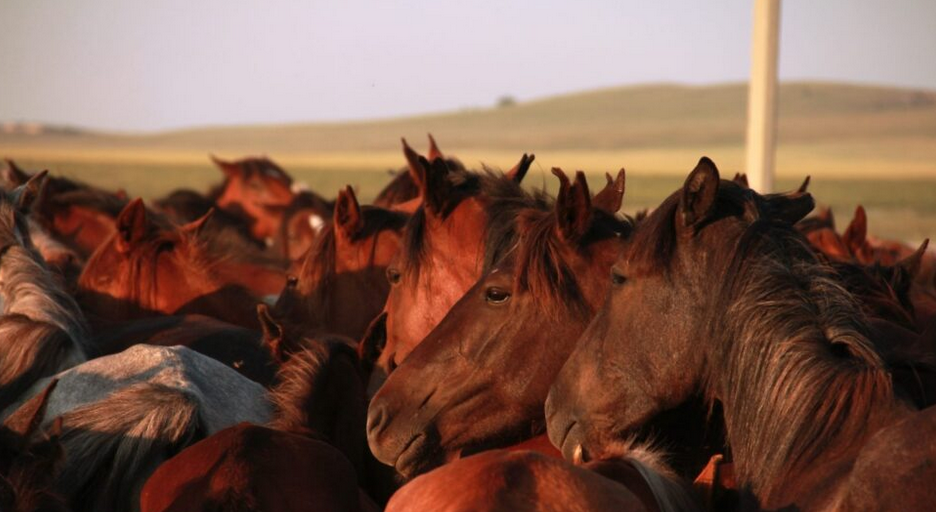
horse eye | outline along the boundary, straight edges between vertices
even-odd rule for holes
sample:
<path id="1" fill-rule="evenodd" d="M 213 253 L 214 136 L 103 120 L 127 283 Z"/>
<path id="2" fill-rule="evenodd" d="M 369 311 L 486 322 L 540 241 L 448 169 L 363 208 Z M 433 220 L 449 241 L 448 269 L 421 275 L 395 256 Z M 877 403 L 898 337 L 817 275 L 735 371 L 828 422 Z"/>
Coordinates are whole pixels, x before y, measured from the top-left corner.
<path id="1" fill-rule="evenodd" d="M 485 296 L 486 300 L 489 304 L 493 304 L 497 305 L 506 303 L 510 299 L 511 295 L 508 291 L 500 288 L 495 287 L 491 287 L 486 290 Z"/>
<path id="2" fill-rule="evenodd" d="M 613 285 L 618 286 L 625 284 L 627 278 L 622 274 L 614 269 L 611 269 L 611 280 Z"/>
<path id="3" fill-rule="evenodd" d="M 396 268 L 388 267 L 386 271 L 386 276 L 388 281 L 391 285 L 395 285 L 399 283 L 401 279 L 401 274 Z"/>

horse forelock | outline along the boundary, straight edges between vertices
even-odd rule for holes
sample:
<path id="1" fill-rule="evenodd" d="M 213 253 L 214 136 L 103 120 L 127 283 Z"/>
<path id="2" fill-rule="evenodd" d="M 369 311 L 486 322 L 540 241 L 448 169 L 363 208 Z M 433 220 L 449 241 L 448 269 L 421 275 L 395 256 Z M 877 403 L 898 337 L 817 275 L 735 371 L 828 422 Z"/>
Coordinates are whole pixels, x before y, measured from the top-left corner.
<path id="1" fill-rule="evenodd" d="M 499 171 L 488 169 L 480 171 L 472 171 L 450 167 L 450 171 L 446 178 L 451 186 L 450 191 L 445 197 L 443 205 L 436 205 L 438 211 L 433 211 L 433 215 L 444 221 L 449 218 L 458 206 L 468 198 L 475 197 L 482 199 L 484 214 L 485 236 L 488 242 L 487 247 L 493 242 L 509 237 L 514 215 L 507 210 L 515 212 L 524 207 L 534 207 L 548 200 L 542 192 L 529 193 L 518 184 Z M 405 226 L 401 250 L 403 278 L 413 282 L 417 281 L 423 266 L 427 264 L 431 250 L 431 241 L 428 235 L 427 223 L 429 215 L 424 201 L 414 212 Z M 492 256 L 485 255 L 484 264 L 485 268 L 492 264 Z M 493 228 L 493 220 L 497 220 L 497 228 Z M 498 228 L 507 228 L 505 233 Z M 497 245 L 502 248 L 507 242 Z"/>
<path id="2" fill-rule="evenodd" d="M 588 232 L 580 241 L 568 242 L 560 239 L 557 217 L 552 210 L 527 209 L 520 216 L 518 222 L 518 243 L 516 253 L 515 288 L 530 293 L 534 302 L 548 312 L 557 313 L 557 309 L 587 316 L 594 306 L 585 295 L 580 276 L 575 276 L 569 254 L 574 253 L 590 259 L 593 255 L 589 247 L 600 241 L 629 236 L 632 228 L 630 219 L 620 219 L 611 214 L 596 210 L 592 216 Z"/>
<path id="3" fill-rule="evenodd" d="M 715 342 L 715 352 L 709 355 L 711 372 L 706 386 L 711 397 L 717 395 L 725 404 L 725 418 L 739 479 L 761 496 L 769 496 L 779 489 L 797 469 L 805 467 L 831 445 L 843 449 L 861 436 L 874 409 L 894 398 L 890 377 L 883 360 L 868 337 L 868 328 L 856 300 L 840 285 L 831 269 L 817 260 L 804 239 L 791 226 L 764 219 L 753 222 L 739 239 L 712 312 L 710 335 Z"/>

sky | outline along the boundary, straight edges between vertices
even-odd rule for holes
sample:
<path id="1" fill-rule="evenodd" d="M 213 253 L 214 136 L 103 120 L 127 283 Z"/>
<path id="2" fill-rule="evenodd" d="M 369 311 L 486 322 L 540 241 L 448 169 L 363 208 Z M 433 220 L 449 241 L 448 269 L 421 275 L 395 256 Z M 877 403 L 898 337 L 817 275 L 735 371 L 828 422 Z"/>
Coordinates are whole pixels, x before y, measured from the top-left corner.
<path id="1" fill-rule="evenodd" d="M 0 5 L 0 120 L 27 120 L 119 131 L 154 131 L 193 126 L 370 119 L 489 106 L 506 94 L 522 100 L 604 87 L 655 82 L 698 84 L 745 81 L 749 75 L 752 1 L 744 0 L 431 1 L 403 0 L 383 1 L 93 0 L 1 0 Z M 786 0 L 781 7 L 780 80 L 831 80 L 936 89 L 936 3 L 932 0 Z"/>

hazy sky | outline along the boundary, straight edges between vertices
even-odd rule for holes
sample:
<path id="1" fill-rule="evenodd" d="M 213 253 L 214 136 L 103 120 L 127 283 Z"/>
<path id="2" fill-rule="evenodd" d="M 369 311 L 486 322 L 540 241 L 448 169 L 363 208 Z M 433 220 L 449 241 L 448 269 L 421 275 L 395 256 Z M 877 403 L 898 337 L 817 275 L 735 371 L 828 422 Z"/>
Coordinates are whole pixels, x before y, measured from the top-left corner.
<path id="1" fill-rule="evenodd" d="M 35 120 L 121 130 L 153 130 L 196 125 L 373 118 L 490 105 L 507 93 L 521 100 L 599 87 L 649 82 L 707 83 L 745 80 L 748 74 L 752 0 L 425 1 L 403 0 L 366 1 L 96 0 L 0 0 L 0 120 Z M 782 5 L 780 74 L 782 79 L 821 79 L 866 82 L 936 89 L 936 0 L 786 0 Z"/>

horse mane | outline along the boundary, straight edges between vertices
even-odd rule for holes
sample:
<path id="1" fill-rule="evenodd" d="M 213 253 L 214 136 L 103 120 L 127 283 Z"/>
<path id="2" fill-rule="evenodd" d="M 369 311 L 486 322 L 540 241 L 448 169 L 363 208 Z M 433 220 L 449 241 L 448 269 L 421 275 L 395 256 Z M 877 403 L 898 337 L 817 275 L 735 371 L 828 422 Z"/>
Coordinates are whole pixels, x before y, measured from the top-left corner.
<path id="1" fill-rule="evenodd" d="M 303 340 L 303 348 L 291 354 L 286 362 L 282 364 L 277 373 L 278 384 L 270 391 L 270 398 L 275 407 L 274 417 L 268 426 L 272 428 L 308 436 L 323 437 L 328 432 L 318 432 L 313 428 L 316 418 L 311 418 L 308 406 L 319 395 L 323 394 L 328 375 L 330 363 L 336 358 L 343 355 L 354 361 L 358 359 L 354 347 L 338 338 Z"/>
<path id="2" fill-rule="evenodd" d="M 285 263 L 282 258 L 265 249 L 265 245 L 257 240 L 250 234 L 249 225 L 243 222 L 242 217 L 237 216 L 224 209 L 215 209 L 201 231 L 199 238 L 204 241 L 203 247 L 215 258 L 235 261 L 276 268 L 285 268 Z"/>
<path id="3" fill-rule="evenodd" d="M 914 307 L 909 296 L 909 280 L 900 280 L 896 274 L 900 271 L 894 267 L 886 267 L 877 263 L 867 266 L 851 262 L 828 261 L 827 263 L 835 272 L 845 288 L 859 299 L 863 309 L 868 316 L 875 316 L 898 324 L 911 330 L 915 329 L 913 320 Z"/>
<path id="4" fill-rule="evenodd" d="M 607 459 L 625 460 L 633 466 L 644 480 L 651 491 L 661 512 L 692 511 L 701 510 L 695 499 L 694 494 L 691 489 L 666 462 L 668 454 L 652 441 L 638 441 L 635 435 L 621 440 L 613 440 L 603 449 L 600 460 Z"/>
<path id="5" fill-rule="evenodd" d="M 548 209 L 553 202 L 543 190 L 528 192 L 518 183 L 499 171 L 486 168 L 481 172 L 450 167 L 447 178 L 453 186 L 440 210 L 440 217 L 445 220 L 463 200 L 479 195 L 488 199 L 484 209 L 487 216 L 485 231 L 485 248 L 483 271 L 487 271 L 513 246 L 516 239 L 515 229 L 517 213 L 526 208 Z M 404 264 L 403 273 L 409 279 L 417 279 L 423 265 L 427 264 L 428 253 L 425 232 L 427 214 L 424 205 L 420 205 L 413 214 L 405 227 L 401 252 Z"/>
<path id="6" fill-rule="evenodd" d="M 145 308 L 155 304 L 158 291 L 158 260 L 161 253 L 168 250 L 176 250 L 180 260 L 188 261 L 188 269 L 192 276 L 206 276 L 210 279 L 215 279 L 223 287 L 223 280 L 217 278 L 217 267 L 234 257 L 232 254 L 212 250 L 207 241 L 194 232 L 188 232 L 177 228 L 167 229 L 154 224 L 149 226 L 149 231 L 145 237 L 136 243 L 133 249 L 123 254 L 127 258 L 128 274 L 126 281 L 129 285 L 127 298 L 116 302 L 113 307 L 124 307 L 133 310 L 140 307 Z M 92 256 L 89 266 L 95 260 Z M 81 279 L 86 279 L 84 271 Z"/>
<path id="7" fill-rule="evenodd" d="M 594 306 L 587 303 L 574 272 L 566 260 L 567 242 L 560 239 L 558 219 L 554 211 L 529 209 L 523 211 L 517 221 L 519 244 L 516 249 L 515 288 L 530 293 L 534 303 L 549 313 L 571 312 L 581 318 L 587 318 Z M 589 230 L 584 237 L 574 243 L 581 247 L 609 238 L 629 236 L 633 226 L 631 219 L 621 218 L 596 208 L 592 212 Z M 564 308 L 560 312 L 551 308 Z"/>
<path id="8" fill-rule="evenodd" d="M 121 198 L 111 193 L 102 190 L 91 188 L 78 188 L 51 195 L 52 196 L 44 199 L 57 206 L 80 206 L 105 213 L 111 217 L 116 218 L 128 202 L 125 198 Z"/>
<path id="9" fill-rule="evenodd" d="M 204 437 L 206 429 L 201 420 L 198 400 L 189 392 L 150 382 L 141 382 L 119 390 L 101 400 L 72 409 L 61 416 L 64 426 L 61 442 L 69 461 L 60 473 L 58 487 L 78 509 L 103 511 L 127 509 L 134 501 L 139 502 L 137 484 L 144 479 L 161 463 L 170 458 L 186 446 Z"/>
<path id="10" fill-rule="evenodd" d="M 720 291 L 716 295 L 709 334 L 716 342 L 715 367 L 725 369 L 721 375 L 710 375 L 706 387 L 711 400 L 717 394 L 727 404 L 724 412 L 739 481 L 761 496 L 770 496 L 798 469 L 806 466 L 837 441 L 854 442 L 862 437 L 873 410 L 893 398 L 892 380 L 884 361 L 868 337 L 869 329 L 858 304 L 838 280 L 832 270 L 817 258 L 802 235 L 790 225 L 761 218 L 753 221 L 738 240 Z M 721 202 L 719 210 L 738 211 L 745 204 Z"/>

